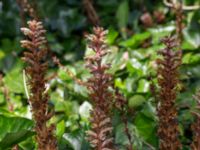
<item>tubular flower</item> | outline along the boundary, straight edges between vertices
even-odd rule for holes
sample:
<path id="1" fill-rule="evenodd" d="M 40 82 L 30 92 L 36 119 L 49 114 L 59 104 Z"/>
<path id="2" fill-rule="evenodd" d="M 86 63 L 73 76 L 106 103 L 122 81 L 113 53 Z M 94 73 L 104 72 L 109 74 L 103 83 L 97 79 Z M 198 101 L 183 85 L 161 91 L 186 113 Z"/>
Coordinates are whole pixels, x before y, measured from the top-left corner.
<path id="1" fill-rule="evenodd" d="M 158 135 L 160 139 L 160 144 L 159 146 L 161 150 L 177 150 L 181 148 L 181 144 L 179 140 L 178 139 L 179 133 L 177 117 L 177 109 L 175 105 L 176 97 L 176 92 L 177 92 L 176 88 L 179 81 L 178 78 L 178 69 L 181 64 L 181 51 L 174 51 L 176 44 L 174 39 L 169 37 L 167 37 L 162 40 L 166 47 L 158 53 L 162 56 L 162 59 L 158 59 L 157 61 L 158 67 L 158 83 L 160 87 L 159 98 L 158 96 L 159 101 L 157 109 L 158 113 L 159 120 Z"/>
<path id="2" fill-rule="evenodd" d="M 53 124 L 47 127 L 47 123 L 49 119 L 53 116 L 53 111 L 49 111 L 48 106 L 48 98 L 49 100 L 48 94 L 44 91 L 46 90 L 45 85 L 46 81 L 45 76 L 48 66 L 47 62 L 45 62 L 45 58 L 47 53 L 47 49 L 45 47 L 46 42 L 44 35 L 46 31 L 44 30 L 41 22 L 38 22 L 35 20 L 28 22 L 28 28 L 21 28 L 21 30 L 28 39 L 26 40 L 22 40 L 20 45 L 28 50 L 24 52 L 24 56 L 23 60 L 27 63 L 26 73 L 30 76 L 30 80 L 29 81 L 31 94 L 29 100 L 30 106 L 31 104 L 33 118 L 35 122 L 36 138 L 36 140 L 38 144 L 38 149 L 41 150 L 56 150 L 57 148 L 56 140 L 53 134 L 55 127 Z"/>
<path id="3" fill-rule="evenodd" d="M 89 42 L 88 46 L 94 51 L 94 55 L 86 57 L 87 67 L 92 75 L 92 77 L 88 79 L 87 84 L 87 88 L 89 89 L 90 93 L 90 98 L 93 104 L 93 109 L 91 112 L 91 126 L 92 124 L 91 130 L 87 131 L 88 137 L 88 139 L 91 144 L 92 147 L 97 150 L 110 150 L 114 149 L 113 146 L 113 138 L 111 137 L 112 129 L 110 114 L 110 109 L 112 106 L 113 96 L 113 92 L 109 91 L 109 87 L 111 87 L 112 76 L 110 74 L 106 73 L 106 70 L 110 68 L 110 64 L 103 64 L 102 62 L 103 56 L 104 56 L 108 53 L 105 42 L 105 37 L 107 33 L 103 28 L 97 27 L 93 29 L 94 33 L 86 36 Z"/>

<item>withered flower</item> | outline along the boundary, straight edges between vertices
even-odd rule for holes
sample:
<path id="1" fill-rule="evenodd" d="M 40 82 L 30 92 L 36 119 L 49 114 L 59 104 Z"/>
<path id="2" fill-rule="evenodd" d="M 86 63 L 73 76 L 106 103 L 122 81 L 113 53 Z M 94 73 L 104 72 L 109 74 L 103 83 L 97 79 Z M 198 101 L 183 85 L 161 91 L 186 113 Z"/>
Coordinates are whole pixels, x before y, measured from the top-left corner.
<path id="1" fill-rule="evenodd" d="M 29 100 L 32 112 L 32 115 L 35 122 L 36 138 L 36 140 L 38 144 L 38 149 L 41 150 L 56 150 L 57 148 L 57 143 L 53 133 L 55 127 L 52 123 L 49 127 L 47 124 L 48 120 L 53 116 L 53 112 L 48 110 L 48 98 L 49 100 L 48 94 L 44 91 L 46 90 L 45 85 L 46 82 L 45 75 L 48 68 L 48 64 L 45 60 L 45 58 L 47 54 L 47 50 L 45 46 L 46 42 L 44 35 L 46 31 L 43 28 L 43 27 L 42 23 L 35 20 L 33 20 L 28 22 L 28 28 L 21 28 L 21 30 L 27 38 L 26 40 L 22 40 L 20 45 L 28 50 L 24 52 L 24 56 L 23 60 L 27 63 L 26 72 L 30 78 L 29 81 L 31 94 Z"/>
<path id="2" fill-rule="evenodd" d="M 103 56 L 104 56 L 108 53 L 105 42 L 105 37 L 107 33 L 107 31 L 103 30 L 105 29 L 98 27 L 93 28 L 94 34 L 85 35 L 89 42 L 88 46 L 93 50 L 95 54 L 91 56 L 86 57 L 87 67 L 92 75 L 92 77 L 88 79 L 87 84 L 87 88 L 88 88 L 90 92 L 89 94 L 91 101 L 93 105 L 93 109 L 91 112 L 91 128 L 92 129 L 87 132 L 89 142 L 90 142 L 92 147 L 97 150 L 112 150 L 114 149 L 113 144 L 113 139 L 111 135 L 112 131 L 112 128 L 110 114 L 110 110 L 112 106 L 113 97 L 113 93 L 109 90 L 110 85 L 111 87 L 112 76 L 105 71 L 110 68 L 110 64 L 103 64 L 102 61 Z"/>
<path id="3" fill-rule="evenodd" d="M 177 109 L 175 105 L 177 90 L 177 85 L 179 81 L 178 78 L 178 69 L 181 64 L 181 51 L 178 50 L 174 51 L 176 47 L 176 43 L 174 38 L 167 37 L 162 40 L 166 47 L 163 50 L 159 51 L 159 54 L 162 55 L 162 59 L 158 59 L 157 61 L 158 67 L 158 83 L 160 88 L 158 100 L 159 101 L 157 109 L 158 113 L 159 123 L 158 130 L 158 134 L 160 141 L 159 148 L 162 150 L 177 150 L 181 148 L 181 144 L 178 138 L 179 134 L 178 124 L 177 117 Z"/>

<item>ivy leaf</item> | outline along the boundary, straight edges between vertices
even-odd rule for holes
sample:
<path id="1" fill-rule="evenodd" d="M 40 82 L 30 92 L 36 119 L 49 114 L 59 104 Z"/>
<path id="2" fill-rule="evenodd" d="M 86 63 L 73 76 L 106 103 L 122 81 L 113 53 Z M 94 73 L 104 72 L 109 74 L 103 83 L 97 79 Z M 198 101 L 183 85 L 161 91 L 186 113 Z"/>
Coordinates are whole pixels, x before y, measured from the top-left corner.
<path id="1" fill-rule="evenodd" d="M 130 38 L 126 40 L 119 43 L 119 45 L 127 48 L 137 48 L 143 41 L 147 39 L 151 36 L 150 32 L 142 32 L 144 33 L 139 33 L 134 35 Z"/>
<path id="2" fill-rule="evenodd" d="M 3 80 L 4 80 L 5 84 L 9 89 L 10 92 L 19 93 L 24 93 L 23 77 L 22 74 L 22 66 L 19 62 L 15 67 L 14 69 L 13 69 L 9 72 L 8 72 Z"/>
<path id="3" fill-rule="evenodd" d="M 33 121 L 30 120 L 25 118 L 17 117 L 9 117 L 2 115 L 0 115 L 0 150 L 5 150 L 5 149 L 13 146 L 20 142 L 24 141 L 25 140 L 29 137 L 35 134 L 34 133 L 32 130 L 33 126 Z"/>
<path id="4" fill-rule="evenodd" d="M 56 133 L 57 136 L 59 140 L 61 140 L 63 135 L 65 131 L 65 121 L 63 120 L 61 121 L 57 124 Z"/>
<path id="5" fill-rule="evenodd" d="M 134 123 L 139 133 L 143 138 L 146 141 L 155 146 L 156 144 L 157 146 L 157 140 L 156 133 L 155 129 L 156 131 L 156 125 L 154 120 L 148 117 L 142 113 L 138 113 L 136 117 L 135 118 Z"/>
<path id="6" fill-rule="evenodd" d="M 119 34 L 119 33 L 112 28 L 110 28 L 107 36 L 107 43 L 111 45 L 112 44 L 114 43 Z"/>

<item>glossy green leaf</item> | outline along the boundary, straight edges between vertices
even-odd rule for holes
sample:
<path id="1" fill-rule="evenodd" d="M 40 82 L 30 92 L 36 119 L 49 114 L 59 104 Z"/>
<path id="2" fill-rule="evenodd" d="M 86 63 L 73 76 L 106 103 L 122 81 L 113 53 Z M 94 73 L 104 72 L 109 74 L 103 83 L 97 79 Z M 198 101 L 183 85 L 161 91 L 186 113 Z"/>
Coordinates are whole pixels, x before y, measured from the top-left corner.
<path id="1" fill-rule="evenodd" d="M 120 34 L 112 28 L 111 29 L 110 28 L 107 36 L 107 40 L 106 38 L 108 44 L 113 44 L 118 36 Z"/>
<path id="2" fill-rule="evenodd" d="M 149 91 L 149 82 L 147 80 L 143 79 L 141 79 L 140 81 L 139 79 L 138 85 L 137 92 L 141 93 L 145 93 Z"/>
<path id="3" fill-rule="evenodd" d="M 79 113 L 82 118 L 89 118 L 90 114 L 91 109 L 92 111 L 92 106 L 89 102 L 85 101 L 86 102 L 82 102 L 84 103 L 80 105 L 79 109 Z"/>
<path id="4" fill-rule="evenodd" d="M 60 121 L 57 125 L 56 130 L 56 134 L 58 138 L 58 140 L 61 140 L 62 137 L 65 132 L 65 121 L 64 120 Z"/>
<path id="5" fill-rule="evenodd" d="M 34 133 L 32 130 L 33 126 L 33 122 L 30 120 L 24 118 L 16 117 L 9 117 L 1 115 L 0 116 L 0 148 L 3 150 L 12 146 L 20 142 L 33 135 Z"/>
<path id="6" fill-rule="evenodd" d="M 116 127 L 116 132 L 115 143 L 118 144 L 123 145 L 125 147 L 131 143 L 129 141 L 127 135 L 125 132 L 125 127 L 124 123 L 122 123 L 120 124 Z M 136 136 L 138 136 L 137 133 L 136 129 L 135 128 L 132 124 L 128 123 L 128 129 L 131 136 L 132 142 L 133 140 Z M 136 143 L 136 138 L 135 141 Z"/>
<path id="7" fill-rule="evenodd" d="M 130 47 L 131 48 L 135 48 L 140 45 L 143 41 L 147 39 L 151 36 L 150 32 L 142 32 L 144 33 L 139 33 L 134 35 L 130 38 L 126 40 L 119 43 L 119 45 L 127 48 Z"/>
<path id="8" fill-rule="evenodd" d="M 13 69 L 14 70 L 12 70 L 6 74 L 5 78 L 3 79 L 5 83 L 5 84 L 9 90 L 10 92 L 17 93 L 24 93 L 25 90 L 24 89 L 23 78 L 22 73 L 23 75 L 22 66 L 19 62 Z"/>
<path id="9" fill-rule="evenodd" d="M 154 120 L 157 120 L 156 112 L 157 114 L 155 106 L 153 106 L 151 102 L 148 101 L 147 104 L 146 102 L 141 112 L 146 116 Z"/>
<path id="10" fill-rule="evenodd" d="M 153 120 L 150 118 L 141 113 L 138 113 L 136 117 L 135 118 L 134 123 L 139 133 L 144 139 L 145 140 L 149 142 L 154 145 L 158 144 L 157 143 L 156 130 L 156 125 L 154 121 L 155 120 Z"/>
<path id="11" fill-rule="evenodd" d="M 67 140 L 73 148 L 75 150 L 81 150 L 81 141 L 79 140 L 81 140 L 79 136 L 81 135 L 75 135 L 67 133 L 66 132 L 63 136 L 65 140 Z"/>

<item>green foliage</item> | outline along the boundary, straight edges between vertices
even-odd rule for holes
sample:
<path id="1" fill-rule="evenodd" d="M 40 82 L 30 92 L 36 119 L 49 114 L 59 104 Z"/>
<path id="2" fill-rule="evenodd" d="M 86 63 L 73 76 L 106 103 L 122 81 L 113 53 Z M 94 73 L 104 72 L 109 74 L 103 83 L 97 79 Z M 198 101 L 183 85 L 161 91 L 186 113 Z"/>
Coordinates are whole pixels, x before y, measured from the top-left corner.
<path id="1" fill-rule="evenodd" d="M 139 133 L 143 138 L 145 140 L 150 143 L 154 146 L 156 147 L 158 142 L 157 140 L 158 140 L 156 136 L 156 130 L 155 121 L 150 118 L 146 116 L 142 113 L 141 113 L 137 115 L 136 116 L 134 122 L 134 123 L 137 128 Z"/>
<path id="2" fill-rule="evenodd" d="M 141 150 L 148 150 L 150 146 L 158 150 L 158 138 L 156 134 L 158 119 L 156 116 L 156 101 L 149 91 L 150 82 L 147 78 L 151 75 L 156 84 L 156 68 L 155 59 L 158 58 L 157 51 L 163 48 L 160 39 L 175 32 L 175 28 L 174 13 L 164 6 L 162 1 L 134 0 L 136 1 L 124 0 L 98 0 L 93 3 L 101 21 L 101 25 L 109 30 L 107 37 L 110 53 L 103 61 L 111 63 L 112 67 L 110 71 L 114 76 L 114 85 L 124 94 L 127 99 L 129 109 L 135 112 L 128 115 L 128 126 L 132 134 L 133 148 Z M 30 118 L 31 114 L 24 88 L 23 72 L 24 66 L 21 61 L 22 53 L 23 49 L 18 45 L 21 38 L 20 29 L 21 24 L 18 7 L 15 0 L 3 0 L 0 4 L 0 72 L 3 76 L 3 85 L 0 83 L 0 149 L 4 150 L 18 144 L 21 150 L 28 150 L 36 148 L 32 135 L 34 135 L 33 128 L 33 122 L 26 118 Z M 60 59 L 62 64 L 67 68 L 78 78 L 84 81 L 90 76 L 84 65 L 83 60 L 86 55 L 90 54 L 90 49 L 86 47 L 83 35 L 91 30 L 92 26 L 87 20 L 87 17 L 82 4 L 79 0 L 37 0 L 40 15 L 48 32 L 47 38 L 52 52 Z M 48 77 L 55 73 L 58 75 L 48 82 L 50 101 L 49 105 L 55 109 L 55 117 L 50 121 L 56 123 L 56 135 L 58 140 L 59 150 L 69 149 L 70 150 L 89 150 L 89 145 L 85 139 L 85 131 L 90 128 L 89 119 L 89 112 L 91 105 L 89 101 L 87 89 L 77 84 L 65 70 L 54 65 L 49 55 L 48 59 L 50 66 Z M 183 32 L 184 37 L 182 46 L 183 52 L 183 64 L 180 71 L 181 82 L 179 86 L 181 91 L 177 99 L 177 105 L 179 109 L 179 124 L 182 131 L 180 137 L 184 149 L 189 149 L 187 145 L 192 139 L 190 127 L 193 120 L 191 112 L 195 106 L 192 96 L 200 86 L 199 64 L 200 60 L 200 37 L 199 26 L 200 10 L 185 12 L 185 27 Z M 114 132 L 115 136 L 115 142 L 120 150 L 124 150 L 128 141 L 127 137 L 124 132 L 124 124 L 121 122 L 119 113 L 114 113 L 115 116 L 112 124 L 116 124 Z M 147 29 L 141 21 L 140 18 L 144 11 L 148 11 L 153 19 L 153 26 Z M 158 24 L 153 13 L 156 9 L 163 12 L 165 16 L 164 22 Z M 198 4 L 198 1 L 185 0 L 184 3 L 189 5 Z M 8 95 L 5 95 L 4 88 L 8 89 Z M 13 105 L 13 112 L 9 109 Z"/>
<path id="3" fill-rule="evenodd" d="M 120 46 L 125 46 L 123 47 L 130 48 L 128 47 L 133 48 L 137 48 L 142 42 L 150 37 L 150 33 L 148 32 L 142 32 L 144 33 L 139 33 L 134 35 L 128 39 L 119 43 Z"/>
<path id="4" fill-rule="evenodd" d="M 34 135 L 34 132 L 32 130 L 33 126 L 33 122 L 30 120 L 24 118 L 18 117 L 11 117 L 3 115 L 0 115 L 0 129 L 1 127 L 0 136 L 0 149 L 4 150 L 13 146 L 25 140 L 29 137 L 33 135 Z"/>
<path id="5" fill-rule="evenodd" d="M 135 95 L 129 99 L 129 104 L 128 102 L 129 107 L 138 107 L 144 104 L 145 100 L 145 98 L 143 96 L 139 95 Z"/>
<path id="6" fill-rule="evenodd" d="M 19 63 L 15 66 L 14 70 L 13 68 L 10 72 L 8 72 L 4 78 L 4 81 L 7 87 L 8 89 L 9 87 L 10 92 L 17 93 L 24 93 L 23 78 L 22 73 L 22 69 L 23 65 L 22 67 L 21 63 Z"/>

